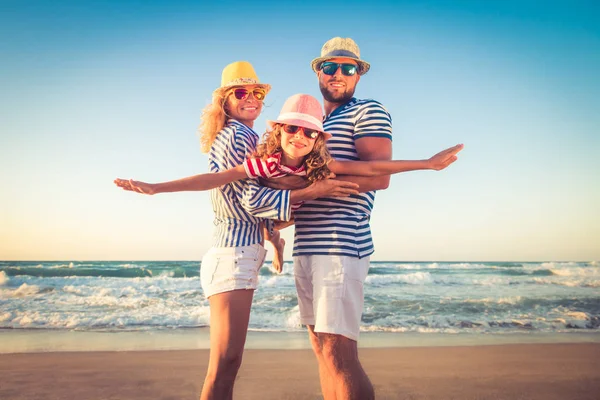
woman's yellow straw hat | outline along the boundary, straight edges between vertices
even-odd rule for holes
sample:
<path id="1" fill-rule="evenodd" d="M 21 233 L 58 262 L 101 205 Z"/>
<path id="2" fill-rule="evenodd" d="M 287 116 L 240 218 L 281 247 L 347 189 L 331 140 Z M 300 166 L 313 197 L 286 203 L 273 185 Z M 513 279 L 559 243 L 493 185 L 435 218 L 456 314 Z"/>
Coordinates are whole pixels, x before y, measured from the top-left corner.
<path id="1" fill-rule="evenodd" d="M 236 86 L 255 85 L 261 87 L 268 93 L 271 89 L 271 85 L 262 83 L 261 84 L 252 65 L 246 61 L 237 61 L 228 65 L 223 69 L 221 81 L 221 86 L 215 90 L 215 93 L 219 93 Z"/>

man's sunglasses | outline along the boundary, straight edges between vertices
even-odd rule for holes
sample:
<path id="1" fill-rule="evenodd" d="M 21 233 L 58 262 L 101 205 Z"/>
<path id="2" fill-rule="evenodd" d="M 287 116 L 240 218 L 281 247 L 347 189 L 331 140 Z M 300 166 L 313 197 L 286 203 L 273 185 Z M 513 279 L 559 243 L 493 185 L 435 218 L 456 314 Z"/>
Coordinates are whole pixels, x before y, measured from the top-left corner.
<path id="1" fill-rule="evenodd" d="M 357 72 L 357 65 L 351 64 L 346 64 L 330 62 L 325 62 L 321 64 L 320 69 L 327 75 L 334 75 L 341 66 L 342 75 L 349 76 L 354 76 Z"/>
<path id="2" fill-rule="evenodd" d="M 255 88 L 251 90 L 251 91 L 245 88 L 235 88 L 234 90 L 233 88 L 233 93 L 236 99 L 240 100 L 244 100 L 248 98 L 250 93 L 252 93 L 255 99 L 261 101 L 266 97 L 266 92 L 264 89 L 260 88 Z"/>
<path id="3" fill-rule="evenodd" d="M 313 140 L 315 140 L 318 136 L 320 132 L 316 130 L 297 126 L 295 125 L 290 125 L 284 124 L 283 127 L 283 131 L 287 133 L 292 135 L 296 134 L 299 130 L 301 130 L 306 138 Z"/>

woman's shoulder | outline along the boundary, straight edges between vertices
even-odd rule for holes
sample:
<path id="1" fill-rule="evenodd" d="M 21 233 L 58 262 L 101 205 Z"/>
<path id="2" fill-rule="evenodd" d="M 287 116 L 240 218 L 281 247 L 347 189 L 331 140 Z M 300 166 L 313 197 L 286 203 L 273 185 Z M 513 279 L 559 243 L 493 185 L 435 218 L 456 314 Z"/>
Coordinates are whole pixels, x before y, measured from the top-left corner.
<path id="1" fill-rule="evenodd" d="M 258 135 L 250 128 L 236 120 L 229 120 L 217 136 L 217 140 L 220 144 L 221 151 L 233 152 L 237 154 L 243 154 L 247 156 L 253 153 L 256 147 L 258 140 Z"/>
<path id="2" fill-rule="evenodd" d="M 229 120 L 224 127 L 222 131 L 226 132 L 226 134 L 242 138 L 247 137 L 259 137 L 252 129 L 241 123 L 235 120 Z"/>

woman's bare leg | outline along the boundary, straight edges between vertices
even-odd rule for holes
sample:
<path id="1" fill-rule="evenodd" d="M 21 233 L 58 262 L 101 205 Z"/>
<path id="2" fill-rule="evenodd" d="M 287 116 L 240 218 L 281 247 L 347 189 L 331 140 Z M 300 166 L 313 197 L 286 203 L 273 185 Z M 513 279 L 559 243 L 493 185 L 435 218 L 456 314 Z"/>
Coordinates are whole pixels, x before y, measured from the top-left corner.
<path id="1" fill-rule="evenodd" d="M 233 388 L 236 376 L 241 364 L 248 326 L 251 306 L 254 290 L 236 290 L 214 295 L 209 298 L 211 315 L 210 320 L 210 353 L 208 369 L 200 399 L 205 400 L 231 400 L 233 395 Z"/>

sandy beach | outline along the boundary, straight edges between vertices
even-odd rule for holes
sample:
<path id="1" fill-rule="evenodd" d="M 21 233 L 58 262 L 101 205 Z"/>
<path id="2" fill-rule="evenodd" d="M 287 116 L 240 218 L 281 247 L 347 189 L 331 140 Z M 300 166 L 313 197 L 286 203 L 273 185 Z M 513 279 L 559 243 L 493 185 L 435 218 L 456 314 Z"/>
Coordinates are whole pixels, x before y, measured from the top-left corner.
<path id="1" fill-rule="evenodd" d="M 378 399 L 590 399 L 597 399 L 600 392 L 600 343 L 582 343 L 554 344 L 511 344 L 476 346 L 377 348 L 360 349 L 361 359 L 375 386 Z M 198 397 L 208 358 L 208 350 L 176 350 L 172 351 L 68 352 L 0 354 L 0 400 L 39 399 L 194 399 Z M 297 400 L 321 399 L 316 366 L 311 350 L 264 350 L 250 349 L 245 352 L 244 361 L 236 384 L 234 399 Z"/>

